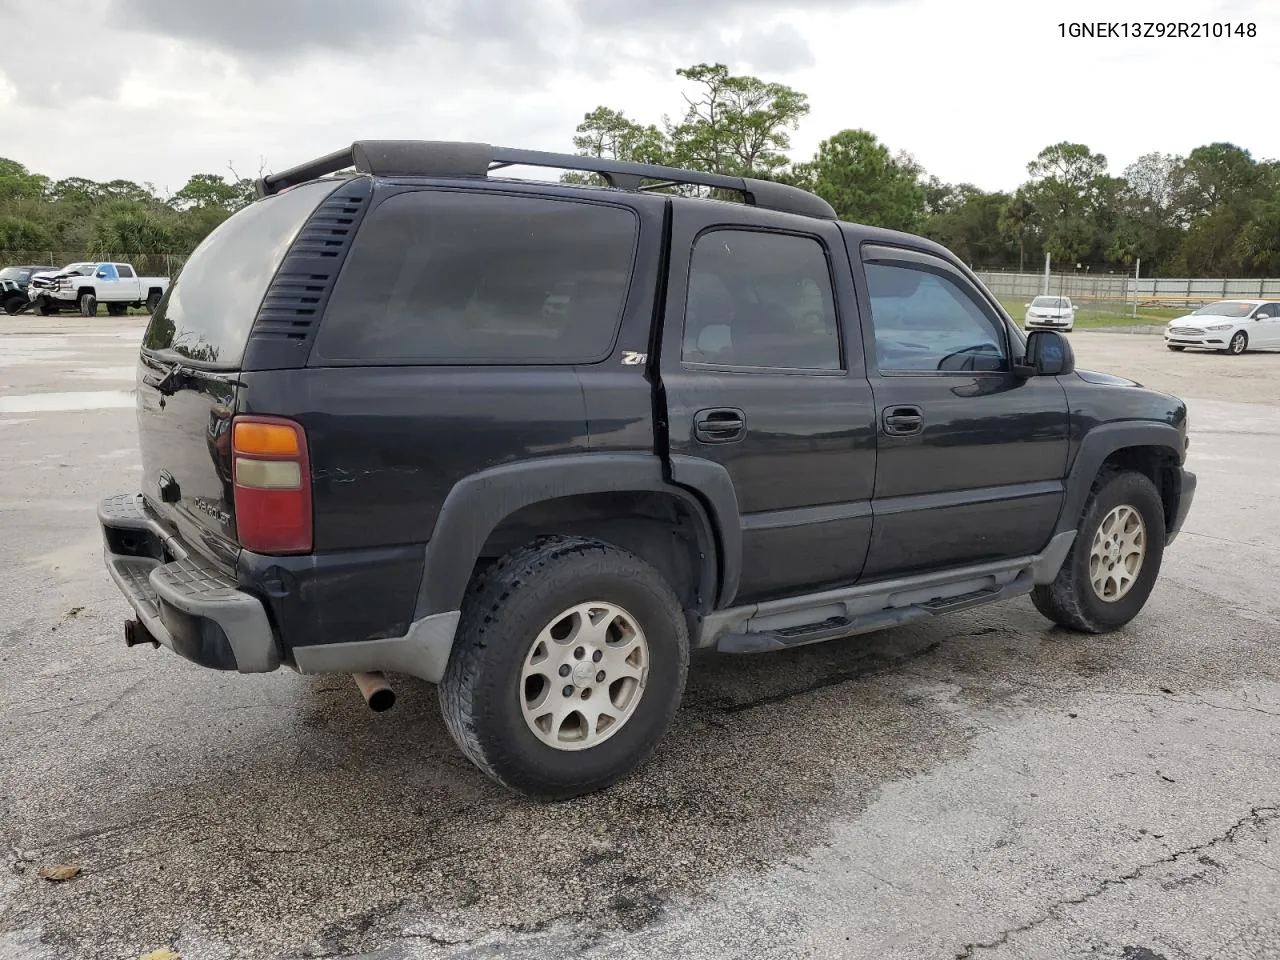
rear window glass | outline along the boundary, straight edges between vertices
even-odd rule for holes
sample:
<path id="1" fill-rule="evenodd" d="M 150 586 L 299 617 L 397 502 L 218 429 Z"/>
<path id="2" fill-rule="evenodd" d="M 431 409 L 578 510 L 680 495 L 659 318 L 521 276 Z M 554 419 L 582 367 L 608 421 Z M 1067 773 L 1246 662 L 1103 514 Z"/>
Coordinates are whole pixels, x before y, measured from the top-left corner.
<path id="1" fill-rule="evenodd" d="M 602 359 L 611 349 L 630 283 L 638 231 L 637 217 L 627 208 L 594 203 L 463 191 L 416 191 L 393 196 L 371 211 L 359 232 L 329 304 L 313 353 L 313 361 L 484 363 L 592 362 Z"/>
<path id="2" fill-rule="evenodd" d="M 225 221 L 196 247 L 158 306 L 144 336 L 143 347 L 149 351 L 167 354 L 210 366 L 233 367 L 240 363 L 255 316 L 271 281 L 301 228 L 322 200 L 339 185 L 340 181 L 322 181 L 300 186 L 250 205 Z"/>

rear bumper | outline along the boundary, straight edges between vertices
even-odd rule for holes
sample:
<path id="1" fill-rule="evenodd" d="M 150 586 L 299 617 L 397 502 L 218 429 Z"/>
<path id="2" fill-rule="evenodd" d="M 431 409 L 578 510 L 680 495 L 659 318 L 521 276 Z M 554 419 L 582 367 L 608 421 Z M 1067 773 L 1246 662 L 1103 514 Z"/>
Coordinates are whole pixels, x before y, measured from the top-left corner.
<path id="1" fill-rule="evenodd" d="M 1179 534 L 1192 506 L 1197 486 L 1197 478 L 1195 474 L 1183 469 L 1181 473 L 1181 480 L 1179 502 L 1173 521 L 1166 532 L 1166 545 L 1171 544 Z"/>
<path id="2" fill-rule="evenodd" d="M 106 566 L 140 621 L 157 641 L 192 662 L 214 669 L 254 673 L 274 670 L 281 665 L 280 651 L 262 602 L 239 588 L 228 577 L 188 552 L 143 510 L 141 495 L 120 495 L 101 501 L 97 515 L 104 534 Z"/>
<path id="3" fill-rule="evenodd" d="M 383 670 L 409 674 L 438 683 L 448 662 L 459 611 L 439 613 L 416 619 L 381 612 L 391 629 L 373 637 L 369 612 L 395 605 L 395 597 L 404 591 L 404 575 L 390 577 L 382 555 L 330 558 L 267 558 L 243 552 L 235 574 L 222 571 L 188 550 L 146 511 L 141 496 L 125 494 L 102 500 L 98 511 L 108 571 L 141 622 L 158 642 L 199 666 L 245 673 L 269 672 L 285 664 L 302 673 L 346 673 Z M 384 587 L 381 598 L 364 589 L 367 575 L 379 579 Z M 354 607 L 366 614 L 339 616 L 340 608 Z M 346 629 L 341 633 L 320 627 L 325 622 Z M 262 596 L 243 587 L 245 581 L 262 589 Z"/>

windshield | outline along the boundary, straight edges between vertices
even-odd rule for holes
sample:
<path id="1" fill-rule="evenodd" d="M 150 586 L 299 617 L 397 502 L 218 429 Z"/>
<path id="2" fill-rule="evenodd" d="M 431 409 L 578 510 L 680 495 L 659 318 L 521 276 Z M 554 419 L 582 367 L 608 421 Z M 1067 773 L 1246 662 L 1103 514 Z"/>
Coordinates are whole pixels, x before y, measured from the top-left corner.
<path id="1" fill-rule="evenodd" d="M 1046 297 L 1042 296 L 1034 298 L 1031 305 L 1035 307 L 1054 309 L 1063 309 L 1068 306 L 1067 299 L 1059 297 Z"/>
<path id="2" fill-rule="evenodd" d="M 96 265 L 92 263 L 74 263 L 62 268 L 59 272 L 77 274 L 85 276 L 92 274 Z"/>
<path id="3" fill-rule="evenodd" d="M 20 281 L 26 279 L 29 275 L 31 271 L 25 268 L 10 267 L 0 270 L 0 279 Z"/>
<path id="4" fill-rule="evenodd" d="M 1228 301 L 1221 301 L 1206 305 L 1194 311 L 1193 316 L 1219 316 L 1231 318 L 1241 318 L 1246 317 L 1253 311 L 1255 304 L 1246 302 Z"/>

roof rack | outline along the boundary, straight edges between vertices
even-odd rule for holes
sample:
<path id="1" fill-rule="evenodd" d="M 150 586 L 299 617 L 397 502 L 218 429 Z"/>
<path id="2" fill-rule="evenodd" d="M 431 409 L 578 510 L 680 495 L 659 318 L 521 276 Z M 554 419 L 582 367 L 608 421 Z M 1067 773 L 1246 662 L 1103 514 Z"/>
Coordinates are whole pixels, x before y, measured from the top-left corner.
<path id="1" fill-rule="evenodd" d="M 577 155 L 499 147 L 473 142 L 372 140 L 355 142 L 349 147 L 275 174 L 266 175 L 255 183 L 258 197 L 270 196 L 287 188 L 354 167 L 360 173 L 380 177 L 413 176 L 440 177 L 487 177 L 490 172 L 512 166 L 534 166 L 597 173 L 611 188 L 634 191 L 650 191 L 676 185 L 694 185 L 742 193 L 746 202 L 756 207 L 823 219 L 837 219 L 834 210 L 825 200 L 801 188 L 765 180 L 699 172 L 664 166 Z"/>

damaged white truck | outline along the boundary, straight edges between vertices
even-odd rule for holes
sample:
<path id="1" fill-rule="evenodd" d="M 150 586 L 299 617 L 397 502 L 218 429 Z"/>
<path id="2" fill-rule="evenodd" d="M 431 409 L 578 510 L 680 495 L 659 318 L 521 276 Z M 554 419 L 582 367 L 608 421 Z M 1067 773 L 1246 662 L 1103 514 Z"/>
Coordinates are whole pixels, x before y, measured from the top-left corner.
<path id="1" fill-rule="evenodd" d="M 55 272 L 38 273 L 31 277 L 27 292 L 35 312 L 42 316 L 74 310 L 87 317 L 96 316 L 99 304 L 105 304 L 110 316 L 124 316 L 130 307 L 154 311 L 171 281 L 166 277 L 139 277 L 131 264 L 112 262 L 80 262 L 68 265 Z"/>

